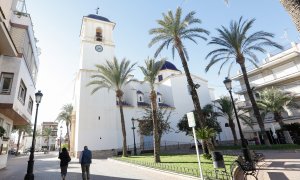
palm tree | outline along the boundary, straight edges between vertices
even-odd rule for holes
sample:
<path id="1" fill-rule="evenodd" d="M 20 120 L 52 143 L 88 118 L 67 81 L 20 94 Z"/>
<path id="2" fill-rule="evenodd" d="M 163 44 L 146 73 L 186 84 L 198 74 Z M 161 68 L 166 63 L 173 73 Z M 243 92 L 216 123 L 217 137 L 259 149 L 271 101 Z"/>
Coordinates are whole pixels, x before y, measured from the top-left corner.
<path id="1" fill-rule="evenodd" d="M 300 32 L 300 1 L 298 0 L 280 0 L 280 2 L 292 18 L 294 23 L 295 24 L 298 31 Z M 230 0 L 224 0 L 227 5 L 228 3 L 228 1 Z"/>
<path id="2" fill-rule="evenodd" d="M 50 135 L 51 137 L 52 129 L 50 128 L 45 128 L 43 131 L 43 136 L 46 136 L 47 137 L 47 141 L 48 151 L 50 151 Z"/>
<path id="3" fill-rule="evenodd" d="M 136 63 L 130 65 L 130 61 L 125 59 L 125 57 L 121 62 L 120 64 L 117 59 L 118 58 L 114 58 L 113 61 L 106 61 L 106 63 L 102 65 L 96 64 L 98 65 L 95 65 L 97 69 L 97 74 L 90 76 L 93 80 L 86 85 L 88 86 L 93 85 L 97 86 L 92 90 L 91 94 L 93 94 L 100 89 L 105 88 L 109 90 L 113 89 L 115 91 L 118 102 L 120 113 L 123 138 L 123 156 L 127 157 L 127 150 L 126 133 L 124 116 L 123 109 L 123 103 L 122 98 L 124 93 L 123 92 L 123 87 L 129 83 L 136 80 L 131 78 L 131 77 L 130 73 L 134 70 L 133 67 L 134 67 Z"/>
<path id="4" fill-rule="evenodd" d="M 73 106 L 72 104 L 68 104 L 64 105 L 61 109 L 61 111 L 56 119 L 56 121 L 63 123 L 65 123 L 67 128 L 68 145 L 68 149 L 70 150 L 70 129 L 69 129 L 71 125 L 72 120 L 72 116 Z"/>
<path id="5" fill-rule="evenodd" d="M 196 135 L 197 139 L 201 139 L 202 141 L 202 146 L 207 146 L 210 153 L 214 150 L 214 147 L 211 141 L 212 138 L 216 135 L 216 131 L 212 128 L 210 128 L 206 126 L 204 128 L 198 129 L 196 131 Z"/>
<path id="6" fill-rule="evenodd" d="M 220 112 L 222 116 L 227 118 L 229 126 L 231 130 L 234 140 L 234 145 L 237 145 L 237 141 L 238 141 L 236 132 L 235 127 L 235 122 L 234 124 L 235 117 L 233 105 L 230 98 L 225 96 L 218 99 L 215 101 L 219 104 L 216 106 L 215 106 Z"/>
<path id="7" fill-rule="evenodd" d="M 172 47 L 172 54 L 174 59 L 175 48 L 176 49 L 180 57 L 186 76 L 189 87 L 194 105 L 196 113 L 200 119 L 201 127 L 204 127 L 205 120 L 202 113 L 199 98 L 196 89 L 195 84 L 194 84 L 187 64 L 188 56 L 187 50 L 183 43 L 183 40 L 190 40 L 195 43 L 197 43 L 196 38 L 200 38 L 206 41 L 206 38 L 202 35 L 208 35 L 209 33 L 208 31 L 202 28 L 198 27 L 192 27 L 192 25 L 196 25 L 201 24 L 201 20 L 194 17 L 195 13 L 194 11 L 188 13 L 182 20 L 182 8 L 178 7 L 175 14 L 169 10 L 167 14 L 163 13 L 163 20 L 156 20 L 159 26 L 158 28 L 154 28 L 149 31 L 150 35 L 155 35 L 149 44 L 149 47 L 151 47 L 155 44 L 161 42 L 160 46 L 158 48 L 155 53 L 154 57 L 157 57 L 164 48 L 168 48 L 171 43 Z"/>
<path id="8" fill-rule="evenodd" d="M 280 0 L 281 3 L 285 9 L 290 15 L 292 17 L 293 21 L 296 26 L 297 29 L 300 33 L 300 1 L 298 0 Z"/>
<path id="9" fill-rule="evenodd" d="M 271 40 L 274 36 L 273 34 L 267 32 L 261 31 L 256 32 L 252 34 L 248 35 L 249 31 L 254 23 L 255 19 L 243 21 L 242 17 L 237 21 L 232 21 L 229 28 L 223 27 L 216 30 L 219 32 L 219 37 L 212 37 L 212 40 L 207 44 L 212 45 L 216 45 L 221 47 L 210 52 L 206 57 L 206 59 L 210 58 L 211 59 L 205 70 L 206 72 L 215 64 L 219 62 L 223 62 L 220 67 L 219 73 L 224 65 L 232 61 L 230 67 L 235 62 L 240 65 L 245 83 L 248 95 L 252 105 L 253 111 L 265 140 L 266 145 L 270 145 L 267 135 L 265 131 L 264 123 L 261 117 L 260 118 L 260 113 L 253 95 L 248 78 L 245 62 L 249 62 L 253 64 L 257 67 L 258 59 L 254 52 L 259 52 L 266 53 L 265 47 L 268 46 L 277 48 L 282 49 L 282 46 L 276 43 Z"/>
<path id="10" fill-rule="evenodd" d="M 27 124 L 29 125 L 18 125 L 14 126 L 14 131 L 18 131 L 18 136 L 17 147 L 15 155 L 17 156 L 19 153 L 18 154 L 20 144 L 20 140 L 23 133 L 23 136 L 26 134 L 24 133 L 31 134 L 32 131 L 31 124 Z"/>
<path id="11" fill-rule="evenodd" d="M 273 113 L 274 117 L 274 120 L 279 123 L 281 129 L 284 129 L 284 124 L 282 114 L 284 112 L 288 112 L 290 108 L 291 109 L 296 108 L 299 106 L 295 103 L 294 98 L 294 96 L 288 93 L 282 91 L 278 89 L 271 87 L 273 88 L 265 89 L 259 93 L 260 97 L 257 101 L 258 106 L 263 110 L 268 113 L 269 112 Z M 284 135 L 286 140 L 288 143 L 292 143 L 290 136 L 288 132 L 289 131 L 284 131 Z"/>
<path id="12" fill-rule="evenodd" d="M 164 64 L 165 63 L 165 59 L 161 59 L 160 61 L 156 62 L 155 63 L 155 59 L 149 59 L 145 60 L 145 67 L 140 67 L 141 70 L 144 75 L 144 80 L 148 82 L 149 82 L 150 87 L 151 91 L 150 93 L 151 105 L 152 112 L 153 128 L 154 148 L 154 160 L 156 163 L 161 162 L 160 157 L 160 140 L 158 130 L 158 124 L 157 105 L 157 100 L 156 102 L 157 97 L 154 85 L 155 85 L 155 83 L 156 77 L 157 77 L 160 70 Z"/>

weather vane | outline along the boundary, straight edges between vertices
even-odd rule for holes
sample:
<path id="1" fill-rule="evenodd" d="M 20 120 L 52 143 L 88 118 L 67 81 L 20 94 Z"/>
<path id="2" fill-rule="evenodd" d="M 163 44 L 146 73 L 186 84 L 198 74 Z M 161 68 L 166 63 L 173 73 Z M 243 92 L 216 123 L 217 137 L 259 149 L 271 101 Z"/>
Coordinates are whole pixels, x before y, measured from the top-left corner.
<path id="1" fill-rule="evenodd" d="M 96 11 L 97 16 L 99 13 L 99 7 L 98 7 L 95 9 Z"/>

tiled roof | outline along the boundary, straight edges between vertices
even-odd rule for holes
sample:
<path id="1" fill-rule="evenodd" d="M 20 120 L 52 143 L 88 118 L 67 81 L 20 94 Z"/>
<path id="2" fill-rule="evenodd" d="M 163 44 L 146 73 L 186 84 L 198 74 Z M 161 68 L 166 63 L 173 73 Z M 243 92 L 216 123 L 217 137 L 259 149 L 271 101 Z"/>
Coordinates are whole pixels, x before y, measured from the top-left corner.
<path id="1" fill-rule="evenodd" d="M 87 17 L 99 20 L 108 22 L 112 22 L 110 20 L 104 17 L 92 14 L 87 15 L 89 16 L 85 16 Z"/>
<path id="2" fill-rule="evenodd" d="M 158 103 L 159 107 L 172 107 L 170 105 L 163 103 Z"/>
<path id="3" fill-rule="evenodd" d="M 138 89 L 137 94 L 145 94 L 139 90 Z"/>
<path id="4" fill-rule="evenodd" d="M 149 106 L 151 105 L 145 102 L 137 102 L 137 105 L 140 106 Z"/>
<path id="5" fill-rule="evenodd" d="M 164 65 L 162 66 L 161 70 L 172 70 L 179 71 L 176 67 L 175 65 L 168 61 L 165 61 Z"/>
<path id="6" fill-rule="evenodd" d="M 130 104 L 125 101 L 123 101 L 122 104 L 124 106 L 132 106 Z M 119 105 L 119 103 L 120 102 L 116 101 L 116 105 Z"/>

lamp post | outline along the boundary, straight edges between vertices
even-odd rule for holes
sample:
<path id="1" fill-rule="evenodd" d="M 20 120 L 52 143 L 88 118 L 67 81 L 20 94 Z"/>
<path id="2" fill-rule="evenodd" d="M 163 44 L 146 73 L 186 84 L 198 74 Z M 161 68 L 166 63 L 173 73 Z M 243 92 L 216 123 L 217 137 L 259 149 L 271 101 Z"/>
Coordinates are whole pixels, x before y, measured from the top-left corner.
<path id="1" fill-rule="evenodd" d="M 32 145 L 31 146 L 29 159 L 27 169 L 27 174 L 26 174 L 24 179 L 27 180 L 34 180 L 33 168 L 34 164 L 34 159 L 35 143 L 36 130 L 37 118 L 39 105 L 41 101 L 43 95 L 40 90 L 36 93 L 35 92 L 36 109 L 35 119 L 34 126 L 32 141 Z"/>
<path id="2" fill-rule="evenodd" d="M 240 135 L 241 140 L 242 150 L 244 157 L 247 162 L 252 162 L 248 147 L 247 148 L 247 144 L 242 131 L 237 112 L 233 98 L 232 93 L 232 80 L 227 77 L 226 77 L 224 81 L 222 82 L 224 83 L 226 88 L 229 92 L 231 99 L 234 110 L 235 115 L 237 122 Z"/>
<path id="3" fill-rule="evenodd" d="M 60 140 L 59 149 L 60 147 L 59 151 L 61 152 L 61 148 L 62 149 L 61 147 L 62 135 L 62 128 L 64 127 L 60 126 Z"/>
<path id="4" fill-rule="evenodd" d="M 134 121 L 139 119 L 135 119 L 133 118 L 131 119 L 132 121 L 132 128 L 133 132 L 134 144 L 134 155 L 137 155 L 137 152 L 135 138 L 135 130 Z"/>

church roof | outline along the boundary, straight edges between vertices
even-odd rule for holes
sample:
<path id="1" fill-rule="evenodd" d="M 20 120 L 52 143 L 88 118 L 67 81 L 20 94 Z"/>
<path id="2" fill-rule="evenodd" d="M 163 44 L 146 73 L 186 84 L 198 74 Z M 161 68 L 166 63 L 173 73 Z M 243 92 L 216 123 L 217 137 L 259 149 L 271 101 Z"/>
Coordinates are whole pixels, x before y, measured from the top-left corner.
<path id="1" fill-rule="evenodd" d="M 145 94 L 139 90 L 137 90 L 137 94 Z"/>
<path id="2" fill-rule="evenodd" d="M 110 20 L 102 16 L 91 14 L 87 15 L 89 16 L 85 16 L 87 17 L 99 20 L 108 22 L 112 22 Z"/>
<path id="3" fill-rule="evenodd" d="M 159 70 L 170 70 L 179 71 L 176 67 L 175 65 L 168 61 L 165 61 L 165 62 L 161 69 Z"/>

